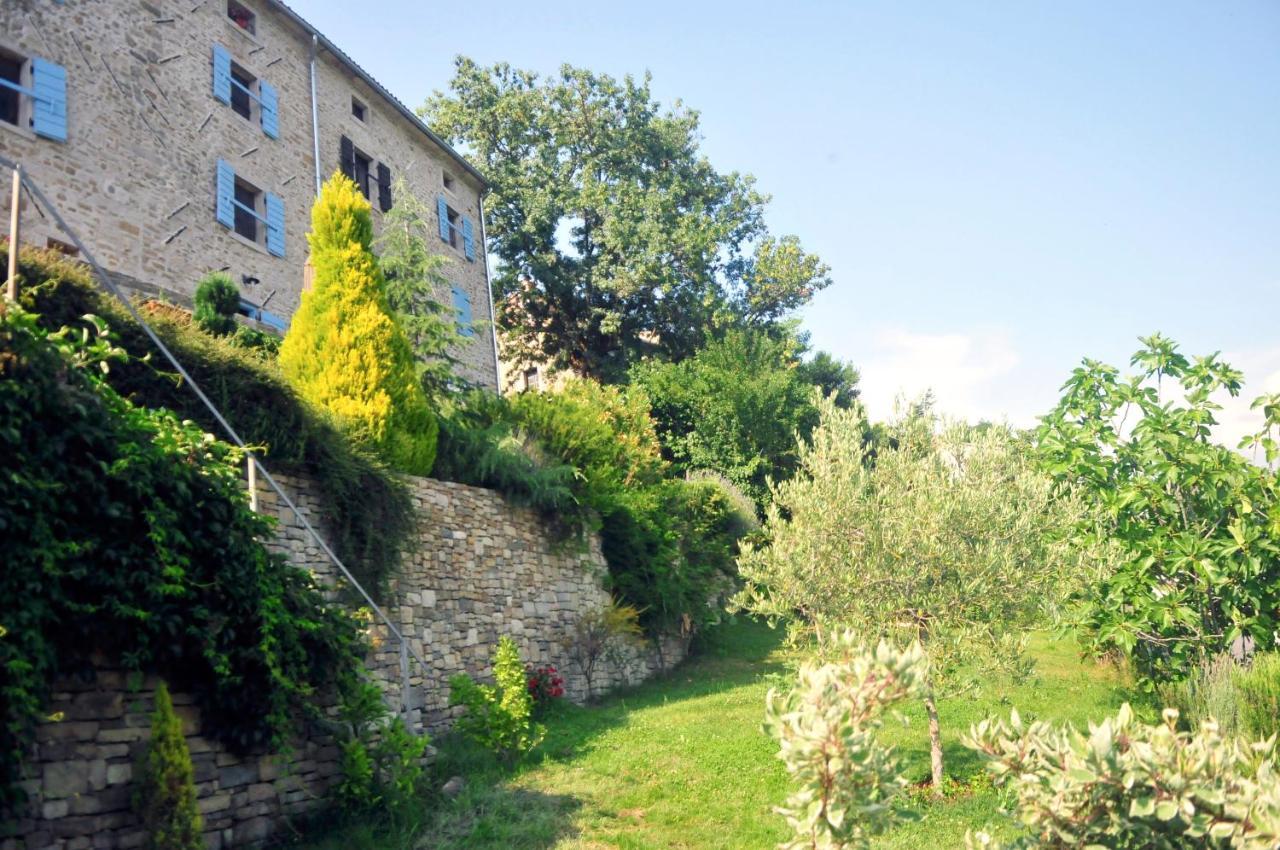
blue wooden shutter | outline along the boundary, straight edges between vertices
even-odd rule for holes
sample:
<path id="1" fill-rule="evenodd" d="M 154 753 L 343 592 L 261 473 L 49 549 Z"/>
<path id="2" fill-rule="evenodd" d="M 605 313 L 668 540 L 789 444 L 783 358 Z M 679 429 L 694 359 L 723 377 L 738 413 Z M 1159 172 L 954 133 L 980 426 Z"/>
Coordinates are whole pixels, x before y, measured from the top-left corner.
<path id="1" fill-rule="evenodd" d="M 271 193 L 266 193 L 265 198 L 266 224 L 266 243 L 268 251 L 275 256 L 281 257 L 285 256 L 285 221 L 283 200 L 278 196 Z"/>
<path id="2" fill-rule="evenodd" d="M 454 284 L 451 288 L 453 306 L 456 313 L 460 332 L 463 336 L 470 337 L 476 333 L 472 327 L 472 315 L 470 297 L 464 290 Z"/>
<path id="3" fill-rule="evenodd" d="M 261 121 L 263 130 L 266 135 L 273 139 L 279 139 L 278 100 L 277 90 L 267 82 L 259 80 L 259 99 L 261 114 Z"/>
<path id="4" fill-rule="evenodd" d="M 386 212 L 390 210 L 392 206 L 392 198 L 391 173 L 389 167 L 383 163 L 379 163 L 377 167 L 377 175 L 379 207 L 382 212 Z"/>
<path id="5" fill-rule="evenodd" d="M 450 236 L 448 216 L 448 208 L 447 203 L 443 195 L 437 197 L 437 207 L 439 219 L 439 235 L 442 240 L 446 242 L 450 242 Z"/>
<path id="6" fill-rule="evenodd" d="M 220 45 L 215 43 L 212 48 L 213 64 L 212 91 L 214 97 L 225 104 L 230 104 L 231 98 L 231 58 L 227 50 Z"/>
<path id="7" fill-rule="evenodd" d="M 221 224 L 229 228 L 234 228 L 235 223 L 234 212 L 234 196 L 235 174 L 233 169 L 226 161 L 219 159 L 217 163 L 216 190 L 216 220 Z"/>
<path id="8" fill-rule="evenodd" d="M 472 221 L 468 218 L 464 217 L 462 223 L 462 231 L 464 247 L 464 251 L 467 261 L 475 261 L 475 246 L 474 242 Z"/>
<path id="9" fill-rule="evenodd" d="M 35 133 L 43 137 L 63 142 L 67 141 L 67 76 L 65 68 L 42 58 L 32 57 L 31 64 L 33 87 L 33 107 L 32 126 Z"/>

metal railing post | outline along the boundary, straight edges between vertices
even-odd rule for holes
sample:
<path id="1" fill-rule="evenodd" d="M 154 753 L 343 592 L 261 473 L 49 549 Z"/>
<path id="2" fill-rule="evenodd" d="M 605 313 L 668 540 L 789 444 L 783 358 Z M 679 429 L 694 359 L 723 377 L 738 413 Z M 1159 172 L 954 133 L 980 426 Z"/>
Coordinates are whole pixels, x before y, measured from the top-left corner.
<path id="1" fill-rule="evenodd" d="M 15 165 L 12 174 L 12 194 L 9 236 L 8 268 L 7 273 L 6 296 L 9 301 L 17 301 L 18 254 L 22 176 L 21 165 Z"/>
<path id="2" fill-rule="evenodd" d="M 247 468 L 247 482 L 250 507 L 253 512 L 258 512 L 257 475 L 255 456 L 250 452 L 246 452 Z"/>

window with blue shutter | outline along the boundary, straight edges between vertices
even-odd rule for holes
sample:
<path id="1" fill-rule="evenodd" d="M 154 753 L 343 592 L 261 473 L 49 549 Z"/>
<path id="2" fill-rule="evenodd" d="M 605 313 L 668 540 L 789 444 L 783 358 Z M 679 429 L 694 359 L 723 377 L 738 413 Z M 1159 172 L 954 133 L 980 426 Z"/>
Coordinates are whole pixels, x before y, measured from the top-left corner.
<path id="1" fill-rule="evenodd" d="M 31 61 L 33 110 L 32 115 L 32 128 L 37 135 L 54 140 L 66 142 L 67 138 L 67 76 L 65 68 L 41 57 L 33 57 Z"/>
<path id="2" fill-rule="evenodd" d="M 233 169 L 226 161 L 219 159 L 217 163 L 216 182 L 216 221 L 229 229 L 235 226 L 234 204 L 235 182 L 235 174 Z"/>
<path id="3" fill-rule="evenodd" d="M 261 122 L 264 133 L 272 139 L 279 139 L 278 96 L 274 87 L 264 81 L 259 81 L 259 92 L 261 112 Z"/>
<path id="4" fill-rule="evenodd" d="M 212 49 L 212 60 L 213 66 L 212 89 L 213 96 L 224 104 L 231 104 L 231 58 L 229 52 L 220 45 L 215 43 Z"/>
<path id="5" fill-rule="evenodd" d="M 451 231 L 449 219 L 449 211 L 447 202 L 443 195 L 439 195 L 437 199 L 437 205 L 439 221 L 439 235 L 442 240 L 446 242 L 451 242 Z"/>
<path id="6" fill-rule="evenodd" d="M 258 104 L 260 121 L 264 134 L 273 139 L 279 139 L 279 98 L 277 90 L 267 82 L 256 78 L 242 67 L 234 63 L 228 50 L 216 42 L 212 48 L 212 91 L 215 98 L 221 102 L 229 105 L 239 114 L 252 121 L 252 101 Z"/>
<path id="7" fill-rule="evenodd" d="M 464 248 L 464 253 L 468 261 L 475 261 L 475 249 L 472 222 L 469 218 L 465 217 L 462 220 L 462 233 Z"/>
<path id="8" fill-rule="evenodd" d="M 267 193 L 265 197 L 266 223 L 266 245 L 269 252 L 273 255 L 279 257 L 285 256 L 285 221 L 283 200 L 275 194 Z"/>
<path id="9" fill-rule="evenodd" d="M 460 333 L 466 337 L 472 337 L 475 333 L 472 323 L 472 313 L 469 295 L 457 285 L 452 285 L 451 290 L 453 307 L 457 315 L 457 321 Z"/>

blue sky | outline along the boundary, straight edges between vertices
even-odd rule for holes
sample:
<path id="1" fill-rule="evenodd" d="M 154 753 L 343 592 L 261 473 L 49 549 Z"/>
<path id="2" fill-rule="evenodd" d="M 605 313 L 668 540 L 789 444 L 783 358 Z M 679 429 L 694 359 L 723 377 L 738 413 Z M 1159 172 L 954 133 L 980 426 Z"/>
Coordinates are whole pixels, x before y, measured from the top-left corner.
<path id="1" fill-rule="evenodd" d="M 295 0 L 293 6 L 411 106 L 448 83 L 455 54 L 549 72 L 566 62 L 618 75 L 651 71 L 655 95 L 666 104 L 678 98 L 701 113 L 705 152 L 719 169 L 750 172 L 773 198 L 767 220 L 775 233 L 794 233 L 832 266 L 835 282 L 803 315 L 815 344 L 859 365 L 872 415 L 887 415 L 894 393 L 933 387 L 943 408 L 955 414 L 1028 421 L 1052 405 L 1061 382 L 1084 355 L 1124 365 L 1140 334 L 1160 329 L 1195 354 L 1221 349 L 1247 372 L 1246 396 L 1280 388 L 1280 2 L 1011 2 L 1005 3 L 797 2 L 489 3 L 477 5 L 378 0 L 354 16 L 349 0 Z"/>

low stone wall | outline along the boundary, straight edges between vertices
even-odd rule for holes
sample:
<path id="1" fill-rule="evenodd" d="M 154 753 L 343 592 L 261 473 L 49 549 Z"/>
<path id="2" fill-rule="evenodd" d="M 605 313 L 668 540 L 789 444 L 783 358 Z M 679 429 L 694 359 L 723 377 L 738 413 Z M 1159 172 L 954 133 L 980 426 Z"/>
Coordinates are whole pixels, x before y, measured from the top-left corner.
<path id="1" fill-rule="evenodd" d="M 529 663 L 556 665 L 566 682 L 567 697 L 579 701 L 586 699 L 586 680 L 570 661 L 565 646 L 577 618 L 607 604 L 606 568 L 598 539 L 562 541 L 551 535 L 535 512 L 509 505 L 493 491 L 429 479 L 408 479 L 417 515 L 416 534 L 383 607 L 428 667 L 410 662 L 408 695 L 403 694 L 400 649 L 386 628 L 373 628 L 375 650 L 369 664 L 396 709 L 403 709 L 411 728 L 437 734 L 447 729 L 457 710 L 448 707 L 448 678 L 459 672 L 489 679 L 491 655 L 500 635 L 511 635 Z M 130 809 L 132 771 L 147 739 L 154 681 L 131 691 L 120 672 L 101 668 L 90 680 L 65 680 L 57 683 L 52 710 L 63 717 L 38 728 L 30 762 L 29 809 L 0 843 L 0 849 L 136 847 L 144 840 Z M 289 817 L 321 806 L 338 769 L 338 749 L 321 729 L 310 729 L 287 756 L 236 757 L 201 735 L 201 715 L 188 694 L 173 694 L 191 748 L 208 848 L 251 846 L 279 831 Z M 659 646 L 619 646 L 598 664 L 593 686 L 596 693 L 641 681 L 680 662 L 688 648 L 683 640 L 669 637 Z M 268 490 L 259 494 L 259 509 L 281 521 L 275 544 L 295 563 L 332 582 L 335 570 L 289 509 Z M 318 489 L 309 480 L 276 477 L 310 522 L 318 526 Z"/>

